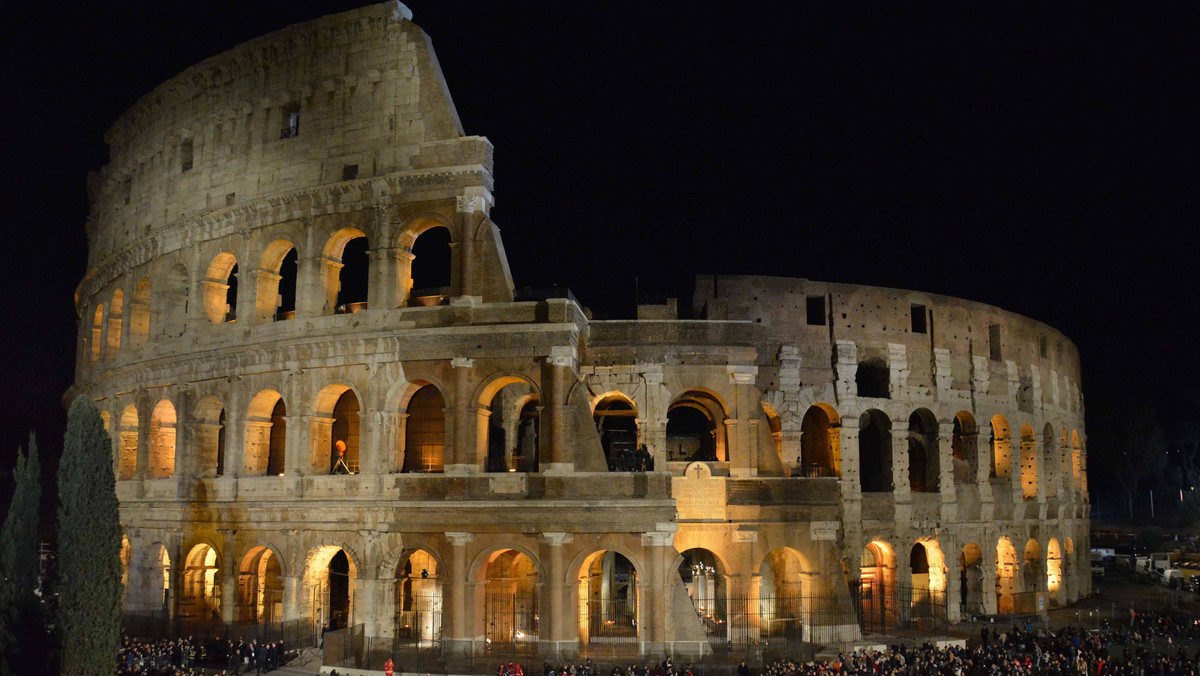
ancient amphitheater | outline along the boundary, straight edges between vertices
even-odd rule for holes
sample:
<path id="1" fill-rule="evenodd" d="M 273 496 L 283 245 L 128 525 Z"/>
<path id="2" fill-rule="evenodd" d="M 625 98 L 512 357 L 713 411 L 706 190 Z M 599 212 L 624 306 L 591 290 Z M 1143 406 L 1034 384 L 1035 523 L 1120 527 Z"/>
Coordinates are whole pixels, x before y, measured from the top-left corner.
<path id="1" fill-rule="evenodd" d="M 493 148 L 485 137 L 464 135 L 429 39 L 394 2 L 293 25 L 197 64 L 140 99 L 107 133 L 111 162 L 90 179 L 89 262 L 75 299 L 80 321 L 75 395 L 95 399 L 112 435 L 126 546 L 126 610 L 194 623 L 349 625 L 369 637 L 466 656 L 506 651 L 566 655 L 615 651 L 693 655 L 750 645 L 842 642 L 989 613 L 1032 612 L 1070 603 L 1089 591 L 1086 449 L 1078 354 L 1069 339 L 1043 323 L 971 301 L 911 291 L 772 277 L 698 276 L 691 319 L 679 319 L 675 303 L 640 306 L 637 319 L 597 321 L 570 294 L 517 291 L 493 220 Z"/>

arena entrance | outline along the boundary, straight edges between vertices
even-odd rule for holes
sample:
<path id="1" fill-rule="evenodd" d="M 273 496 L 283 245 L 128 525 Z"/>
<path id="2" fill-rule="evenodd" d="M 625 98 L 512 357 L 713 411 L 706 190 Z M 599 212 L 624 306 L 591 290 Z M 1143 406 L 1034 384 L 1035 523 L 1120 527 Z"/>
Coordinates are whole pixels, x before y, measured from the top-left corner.
<path id="1" fill-rule="evenodd" d="M 180 606 L 180 616 L 188 620 L 204 622 L 220 620 L 220 590 L 218 584 L 218 557 L 215 549 L 205 544 L 198 544 L 193 547 L 185 559 L 183 574 L 183 595 Z"/>
<path id="2" fill-rule="evenodd" d="M 282 621 L 283 588 L 281 578 L 282 573 L 279 558 L 267 547 L 259 546 L 251 549 L 244 557 L 239 569 L 237 618 L 240 623 L 272 623 Z"/>
<path id="3" fill-rule="evenodd" d="M 429 648 L 439 646 L 441 641 L 443 610 L 443 595 L 439 564 L 432 554 L 424 550 L 417 550 L 408 555 L 407 559 L 402 566 L 398 566 L 395 587 L 395 615 L 394 622 L 397 647 L 410 648 Z"/>
<path id="4" fill-rule="evenodd" d="M 581 565 L 578 578 L 579 618 L 579 634 L 581 643 L 594 647 L 600 645 L 636 645 L 640 642 L 638 572 L 630 560 L 620 553 L 610 550 L 596 552 L 588 556 Z"/>
<path id="5" fill-rule="evenodd" d="M 529 556 L 516 550 L 508 549 L 493 553 L 481 568 L 478 581 L 483 583 L 483 632 L 486 650 L 491 653 L 512 654 L 537 654 L 539 638 L 539 599 L 538 592 L 539 578 L 535 565 Z"/>
<path id="6" fill-rule="evenodd" d="M 355 564 L 345 551 L 335 546 L 320 547 L 311 557 L 305 571 L 305 583 L 310 612 L 310 618 L 316 631 L 326 628 L 333 630 L 345 628 L 352 623 L 354 616 L 354 598 L 357 569 Z"/>
<path id="7" fill-rule="evenodd" d="M 894 596 L 896 588 L 895 574 L 896 570 L 895 556 L 889 544 L 879 541 L 873 541 L 864 548 L 861 558 L 858 596 L 860 625 L 863 632 L 876 633 L 885 633 L 897 624 L 897 615 Z"/>
<path id="8" fill-rule="evenodd" d="M 705 549 L 695 548 L 683 552 L 678 572 L 695 611 L 709 641 L 715 646 L 730 642 L 729 627 L 729 600 L 727 594 L 726 572 L 713 552 Z"/>
<path id="9" fill-rule="evenodd" d="M 986 614 L 983 593 L 982 551 L 978 544 L 970 543 L 963 547 L 960 557 L 960 607 L 962 616 L 967 617 Z"/>

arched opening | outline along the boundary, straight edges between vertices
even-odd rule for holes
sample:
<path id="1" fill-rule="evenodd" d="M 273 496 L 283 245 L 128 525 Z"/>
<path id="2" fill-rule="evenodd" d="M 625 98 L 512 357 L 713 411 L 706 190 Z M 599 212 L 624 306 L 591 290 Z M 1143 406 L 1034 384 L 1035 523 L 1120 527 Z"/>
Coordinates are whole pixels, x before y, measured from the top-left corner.
<path id="1" fill-rule="evenodd" d="M 598 399 L 593 410 L 593 419 L 604 453 L 609 471 L 630 471 L 643 468 L 647 461 L 652 465 L 653 461 L 646 452 L 645 457 L 639 457 L 637 421 L 637 412 L 635 404 L 625 396 L 618 393 L 610 393 Z"/>
<path id="2" fill-rule="evenodd" d="M 1036 595 L 1042 588 L 1040 583 L 1042 576 L 1041 548 L 1036 539 L 1030 538 L 1027 542 L 1024 549 L 1024 564 L 1021 570 L 1022 579 L 1021 581 L 1024 593 L 1025 602 L 1017 605 L 1020 612 L 1036 612 L 1035 601 Z"/>
<path id="3" fill-rule="evenodd" d="M 121 346 L 123 316 L 124 296 L 122 290 L 116 290 L 113 294 L 109 311 L 107 331 L 107 354 L 112 355 L 117 354 Z"/>
<path id="4" fill-rule="evenodd" d="M 893 491 L 891 422 L 887 415 L 875 408 L 862 413 L 859 423 L 859 447 L 861 492 L 889 492 Z"/>
<path id="5" fill-rule="evenodd" d="M 618 552 L 609 550 L 595 552 L 587 557 L 581 566 L 578 578 L 579 618 L 579 635 L 582 642 L 588 644 L 619 642 L 623 640 L 636 640 L 639 634 L 639 615 L 638 572 L 630 560 Z"/>
<path id="6" fill-rule="evenodd" d="M 927 409 L 918 409 L 911 414 L 908 423 L 908 437 L 909 483 L 911 492 L 939 492 L 940 462 L 938 424 L 933 414 Z"/>
<path id="7" fill-rule="evenodd" d="M 1016 596 L 1018 581 L 1017 575 L 1018 569 L 1015 547 L 1007 537 L 1001 537 L 998 541 L 996 551 L 996 573 L 995 586 L 997 601 L 997 612 L 1003 614 L 1016 612 Z"/>
<path id="8" fill-rule="evenodd" d="M 445 453 L 445 401 L 440 391 L 432 385 L 424 385 L 411 397 L 408 403 L 405 430 L 405 445 L 402 472 L 440 472 L 444 471 Z"/>
<path id="9" fill-rule="evenodd" d="M 885 359 L 878 357 L 873 357 L 861 361 L 858 365 L 855 376 L 857 396 L 867 398 L 890 398 L 890 370 Z"/>
<path id="10" fill-rule="evenodd" d="M 535 649 L 539 636 L 539 577 L 534 562 L 527 554 L 511 549 L 506 549 L 492 553 L 480 568 L 477 576 L 478 588 L 483 595 L 482 633 L 488 650 L 506 652 L 516 650 Z"/>
<path id="11" fill-rule="evenodd" d="M 123 411 L 120 420 L 117 476 L 118 480 L 126 480 L 135 478 L 137 467 L 139 423 L 137 408 L 133 405 L 127 405 Z"/>
<path id="12" fill-rule="evenodd" d="M 322 546 L 311 555 L 305 570 L 305 584 L 310 611 L 309 616 L 316 631 L 326 626 L 330 630 L 346 628 L 353 623 L 354 617 L 357 566 L 344 550 L 335 546 Z"/>
<path id="13" fill-rule="evenodd" d="M 759 568 L 758 607 L 749 609 L 756 617 L 749 618 L 749 625 L 758 627 L 757 639 L 765 643 L 783 640 L 793 644 L 804 640 L 804 627 L 812 624 L 809 614 L 809 595 L 805 578 L 806 567 L 800 555 L 794 550 L 785 547 L 773 550 L 765 556 Z"/>
<path id="14" fill-rule="evenodd" d="M 93 363 L 97 362 L 101 356 L 103 344 L 103 328 L 104 304 L 99 304 L 93 314 L 90 351 L 91 361 Z"/>
<path id="15" fill-rule="evenodd" d="M 264 250 L 257 275 L 256 304 L 257 319 L 261 323 L 286 320 L 294 318 L 298 253 L 290 241 L 281 239 L 273 242 Z"/>
<path id="16" fill-rule="evenodd" d="M 438 561 L 429 551 L 417 550 L 407 556 L 403 564 L 397 566 L 395 590 L 395 634 L 398 644 L 414 647 L 424 647 L 437 645 L 441 638 L 443 611 L 443 590 Z"/>
<path id="17" fill-rule="evenodd" d="M 148 278 L 142 278 L 137 284 L 130 307 L 130 337 L 131 347 L 136 348 L 140 347 L 147 342 L 149 334 L 151 294 L 151 285 Z"/>
<path id="18" fill-rule="evenodd" d="M 324 274 L 327 306 L 326 313 L 341 314 L 355 313 L 366 308 L 369 288 L 370 266 L 368 240 L 363 232 L 354 228 L 345 228 L 333 234 L 327 242 L 323 251 Z"/>
<path id="19" fill-rule="evenodd" d="M 360 416 L 357 396 L 348 389 L 339 396 L 333 410 L 332 436 L 333 442 L 330 451 L 330 474 L 354 474 L 359 472 L 359 440 Z"/>
<path id="20" fill-rule="evenodd" d="M 121 579 L 122 587 L 122 599 L 121 604 L 123 609 L 127 607 L 127 601 L 129 589 L 129 573 L 131 558 L 131 547 L 130 542 L 127 536 L 122 534 L 120 553 L 119 553 L 122 569 L 122 575 Z"/>
<path id="21" fill-rule="evenodd" d="M 1077 430 L 1071 430 L 1071 461 L 1072 485 L 1075 492 L 1081 492 L 1083 489 L 1084 481 L 1082 465 L 1082 456 L 1080 440 Z"/>
<path id="22" fill-rule="evenodd" d="M 782 466 L 787 464 L 789 461 L 784 459 L 783 455 L 782 420 L 780 415 L 774 406 L 763 399 L 760 404 L 767 422 L 776 454 Z M 796 462 L 799 463 L 799 457 Z"/>
<path id="23" fill-rule="evenodd" d="M 183 594 L 180 605 L 180 612 L 183 617 L 199 622 L 216 621 L 220 620 L 220 596 L 218 556 L 216 550 L 206 544 L 198 544 L 193 547 L 185 558 L 185 564 L 183 572 Z"/>
<path id="24" fill-rule="evenodd" d="M 986 614 L 983 592 L 982 551 L 979 545 L 974 543 L 969 543 L 964 546 L 960 555 L 960 605 L 963 616 L 982 615 Z"/>
<path id="25" fill-rule="evenodd" d="M 1047 549 L 1046 584 L 1050 605 L 1057 608 L 1065 603 L 1065 595 L 1063 585 L 1063 577 L 1062 554 L 1058 541 L 1051 537 Z"/>
<path id="26" fill-rule="evenodd" d="M 279 475 L 284 473 L 286 449 L 286 407 L 279 393 L 272 390 L 262 390 L 252 399 L 247 409 L 244 472 L 249 476 Z"/>
<path id="27" fill-rule="evenodd" d="M 497 381 L 505 383 L 487 402 L 487 459 L 486 470 L 490 472 L 537 472 L 539 467 L 540 427 L 540 400 L 532 385 L 526 381 L 514 377 Z"/>
<path id="28" fill-rule="evenodd" d="M 859 585 L 860 620 L 864 632 L 886 633 L 888 628 L 896 624 L 898 609 L 895 602 L 896 574 L 895 556 L 891 546 L 884 542 L 876 540 L 868 544 L 864 549 L 860 560 Z"/>
<path id="29" fill-rule="evenodd" d="M 991 477 L 1005 479 L 1010 477 L 1011 469 L 1011 458 L 1012 452 L 1010 430 L 1006 419 L 1002 415 L 996 414 L 991 419 L 991 426 L 992 436 L 991 440 L 992 456 L 992 462 Z"/>
<path id="30" fill-rule="evenodd" d="M 666 433 L 667 457 L 668 461 L 727 461 L 725 427 L 727 412 L 723 403 L 712 393 L 697 389 L 684 392 L 668 407 Z"/>
<path id="31" fill-rule="evenodd" d="M 910 609 L 911 619 L 919 623 L 946 620 L 945 606 L 946 576 L 946 568 L 942 551 L 936 540 L 931 538 L 917 540 L 910 551 L 911 590 Z"/>
<path id="32" fill-rule="evenodd" d="M 429 306 L 446 304 L 452 292 L 451 270 L 452 266 L 452 249 L 451 234 L 446 227 L 437 226 L 428 229 L 418 235 L 411 247 L 411 278 L 412 290 L 407 304 L 411 306 Z"/>
<path id="33" fill-rule="evenodd" d="M 730 614 L 732 610 L 728 596 L 727 573 L 713 552 L 698 547 L 683 552 L 677 571 L 684 585 L 692 605 L 707 636 L 716 641 L 726 642 L 730 631 Z M 746 612 L 743 607 L 741 615 L 745 616 Z"/>
<path id="34" fill-rule="evenodd" d="M 835 410 L 827 404 L 816 404 L 809 407 L 804 416 L 801 426 L 801 442 L 802 476 L 827 477 L 841 477 L 840 420 Z"/>
<path id="35" fill-rule="evenodd" d="M 272 623 L 281 621 L 283 606 L 283 585 L 281 579 L 282 573 L 279 559 L 271 549 L 263 546 L 255 546 L 243 558 L 239 569 L 237 617 L 239 622 L 248 623 Z"/>
<path id="36" fill-rule="evenodd" d="M 162 334 L 166 337 L 178 337 L 184 334 L 186 326 L 186 320 L 189 310 L 188 306 L 190 281 L 188 269 L 182 263 L 176 263 L 165 271 L 162 280 L 162 293 L 157 296 L 158 305 L 155 313 L 162 327 Z"/>
<path id="37" fill-rule="evenodd" d="M 196 449 L 196 469 L 200 477 L 224 476 L 225 435 L 225 410 L 216 396 L 207 396 L 197 403 L 193 413 L 193 422 L 192 426 Z"/>
<path id="38" fill-rule="evenodd" d="M 1052 425 L 1048 423 L 1043 427 L 1042 454 L 1045 471 L 1045 492 L 1047 497 L 1057 497 L 1059 490 L 1060 472 L 1058 452 L 1058 446 Z"/>
<path id="39" fill-rule="evenodd" d="M 206 316 L 211 323 L 218 324 L 235 321 L 237 308 L 237 287 L 238 283 L 236 258 L 231 252 L 222 252 L 215 257 L 209 265 L 202 284 L 204 289 L 204 306 Z"/>
<path id="40" fill-rule="evenodd" d="M 978 439 L 978 432 L 974 418 L 969 412 L 959 410 L 954 419 L 952 438 L 952 456 L 954 464 L 954 479 L 957 484 L 967 485 L 975 482 L 979 472 Z"/>
<path id="41" fill-rule="evenodd" d="M 175 408 L 169 400 L 164 399 L 159 401 L 152 412 L 150 428 L 150 445 L 148 463 L 148 478 L 167 478 L 173 476 L 175 471 L 176 449 L 176 424 L 177 418 Z"/>
<path id="42" fill-rule="evenodd" d="M 164 617 L 168 614 L 170 606 L 171 582 L 171 561 L 166 548 L 160 544 L 151 548 L 150 566 L 147 572 L 148 578 L 146 585 L 148 596 L 144 601 L 148 610 L 158 610 Z"/>
<path id="43" fill-rule="evenodd" d="M 1038 496 L 1038 487 L 1037 446 L 1032 426 L 1024 423 L 1021 428 L 1020 457 L 1022 494 L 1024 499 L 1032 499 Z"/>

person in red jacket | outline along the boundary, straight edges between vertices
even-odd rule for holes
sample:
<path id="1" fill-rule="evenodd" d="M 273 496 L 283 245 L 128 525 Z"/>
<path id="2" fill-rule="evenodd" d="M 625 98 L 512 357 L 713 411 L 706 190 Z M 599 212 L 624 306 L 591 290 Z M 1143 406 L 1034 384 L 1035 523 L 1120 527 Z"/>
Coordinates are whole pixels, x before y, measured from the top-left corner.
<path id="1" fill-rule="evenodd" d="M 384 664 L 384 668 L 385 676 L 393 676 L 394 672 L 394 665 L 393 661 L 389 657 Z"/>

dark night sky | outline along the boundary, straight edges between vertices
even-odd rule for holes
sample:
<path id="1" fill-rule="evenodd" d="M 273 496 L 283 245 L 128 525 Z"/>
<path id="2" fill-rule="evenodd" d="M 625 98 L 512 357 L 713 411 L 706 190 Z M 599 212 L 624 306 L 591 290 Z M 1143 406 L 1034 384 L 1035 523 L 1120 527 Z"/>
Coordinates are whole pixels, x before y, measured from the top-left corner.
<path id="1" fill-rule="evenodd" d="M 758 273 L 916 289 L 979 300 L 1042 320 L 1072 337 L 1083 355 L 1085 399 L 1092 410 L 1134 385 L 1163 389 L 1172 397 L 1197 397 L 1197 276 L 1192 236 L 1197 214 L 1198 11 L 1195 4 L 981 8 L 976 4 L 740 3 L 471 3 L 412 0 L 415 21 L 431 35 L 467 134 L 487 135 L 496 147 L 496 209 L 517 286 L 566 285 L 585 304 L 614 317 L 633 314 L 635 275 L 643 294 L 688 296 L 695 273 Z M 3 20 L 3 165 L 4 271 L 0 429 L 0 496 L 4 495 L 14 449 L 30 427 L 40 430 L 44 453 L 58 453 L 63 421 L 60 397 L 72 380 L 76 320 L 70 299 L 84 271 L 85 174 L 105 162 L 104 130 L 140 96 L 193 63 L 288 24 L 362 5 L 356 1 L 255 0 L 251 2 L 18 4 Z"/>

